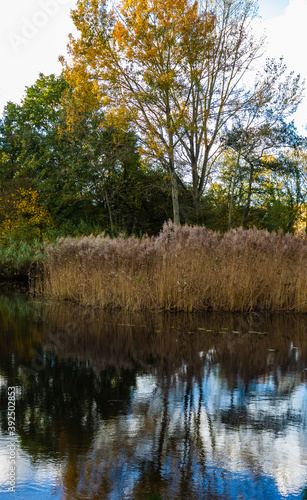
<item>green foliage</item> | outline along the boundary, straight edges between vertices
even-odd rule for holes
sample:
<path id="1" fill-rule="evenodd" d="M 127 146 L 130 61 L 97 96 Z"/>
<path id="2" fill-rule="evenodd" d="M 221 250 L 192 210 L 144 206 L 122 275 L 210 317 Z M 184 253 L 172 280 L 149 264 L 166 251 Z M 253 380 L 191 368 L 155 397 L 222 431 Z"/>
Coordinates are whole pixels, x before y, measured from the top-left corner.
<path id="1" fill-rule="evenodd" d="M 27 279 L 31 268 L 43 262 L 44 258 L 44 254 L 41 242 L 35 240 L 31 241 L 18 241 L 8 237 L 6 238 L 2 238 L 0 246 L 0 277 L 3 279 Z"/>
<path id="2" fill-rule="evenodd" d="M 111 235 L 116 235 L 123 231 L 127 233 L 158 233 L 165 219 L 169 219 L 171 207 L 171 197 L 166 186 L 169 181 L 163 172 L 140 163 L 137 140 L 133 132 L 118 130 L 113 126 L 107 125 L 101 112 L 93 101 L 88 107 L 82 106 L 75 95 L 75 91 L 62 76 L 45 76 L 41 74 L 36 83 L 27 89 L 26 95 L 20 106 L 10 103 L 6 106 L 3 119 L 0 124 L 0 184 L 4 192 L 4 204 L 11 197 L 12 184 L 19 186 L 26 183 L 29 190 L 38 192 L 42 205 L 41 209 L 50 214 L 50 221 L 43 228 L 48 238 L 60 235 L 98 234 L 103 231 Z M 20 222 L 16 232 L 28 239 L 39 237 L 39 231 L 25 229 Z"/>

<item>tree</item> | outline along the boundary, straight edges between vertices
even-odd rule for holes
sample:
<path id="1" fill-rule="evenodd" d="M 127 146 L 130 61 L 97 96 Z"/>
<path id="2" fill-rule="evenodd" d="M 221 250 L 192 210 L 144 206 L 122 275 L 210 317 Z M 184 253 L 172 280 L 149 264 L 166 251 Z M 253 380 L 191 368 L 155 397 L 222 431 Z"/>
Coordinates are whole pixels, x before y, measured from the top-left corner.
<path id="1" fill-rule="evenodd" d="M 32 87 L 27 88 L 24 98 L 20 104 L 8 103 L 4 110 L 4 115 L 0 124 L 0 144 L 1 158 L 0 162 L 1 174 L 1 185 L 8 181 L 26 178 L 32 180 L 33 186 L 39 190 L 45 200 L 45 204 L 54 209 L 56 205 L 60 205 L 63 198 L 65 183 L 64 179 L 65 165 L 63 159 L 63 145 L 59 131 L 63 126 L 64 120 L 61 103 L 63 92 L 68 88 L 67 83 L 62 76 L 58 77 L 54 75 L 47 76 L 41 75 Z"/>
<path id="2" fill-rule="evenodd" d="M 222 142 L 223 147 L 229 148 L 236 152 L 237 158 L 234 162 L 230 203 L 228 229 L 231 225 L 234 191 L 236 180 L 240 169 L 246 174 L 248 187 L 245 207 L 242 221 L 243 227 L 247 224 L 251 201 L 253 183 L 263 168 L 268 168 L 268 161 L 262 162 L 262 158 L 273 154 L 278 155 L 283 154 L 283 150 L 288 147 L 296 148 L 303 143 L 303 139 L 298 135 L 292 121 L 289 124 L 289 118 L 296 110 L 302 98 L 304 82 L 300 83 L 300 76 L 294 76 L 293 72 L 286 74 L 287 69 L 282 58 L 277 62 L 273 59 L 267 59 L 264 71 L 258 75 L 251 101 L 225 126 Z M 284 165 L 282 161 L 274 161 L 274 167 L 271 161 L 271 166 L 276 169 L 278 165 Z"/>
<path id="3" fill-rule="evenodd" d="M 104 1 L 96 0 L 89 1 L 81 0 L 73 14 L 73 19 L 82 36 L 77 41 L 70 37 L 69 53 L 72 57 L 72 66 L 66 65 L 66 73 L 72 78 L 77 79 L 83 64 L 90 67 L 89 73 L 95 80 L 104 82 L 103 89 L 107 95 L 109 114 L 109 119 L 113 120 L 124 114 L 134 124 L 141 140 L 143 154 L 162 165 L 168 173 L 172 190 L 174 222 L 179 223 L 179 209 L 178 190 L 179 172 L 175 163 L 176 149 L 176 130 L 180 127 L 189 97 L 182 71 L 182 60 L 188 57 L 188 43 L 195 52 L 196 46 L 204 51 L 207 46 L 208 33 L 212 30 L 213 22 L 211 17 L 199 15 L 197 3 L 191 4 L 183 0 L 170 1 L 150 0 L 143 2 L 138 0 L 128 1 L 124 0 L 119 10 L 108 17 Z"/>
<path id="4" fill-rule="evenodd" d="M 63 75 L 40 75 L 39 79 L 27 90 L 21 104 L 7 103 L 0 125 L 0 186 L 3 200 L 10 199 L 10 192 L 26 186 L 37 191 L 44 206 L 52 215 L 54 222 L 54 230 L 69 233 L 106 231 L 115 235 L 118 231 L 158 233 L 164 221 L 170 217 L 170 196 L 165 190 L 165 173 L 157 170 L 153 171 L 150 165 L 141 164 L 137 148 L 137 140 L 133 131 L 120 129 L 106 122 L 94 87 L 81 72 L 77 83 L 64 79 Z"/>
<path id="5" fill-rule="evenodd" d="M 241 32 L 252 10 L 250 1 L 244 2 L 243 11 L 241 2 L 216 2 L 216 10 L 212 6 L 212 2 L 199 2 L 148 0 L 123 1 L 118 11 L 108 16 L 104 2 L 97 0 L 79 0 L 77 9 L 73 13 L 73 19 L 81 34 L 79 41 L 70 37 L 69 52 L 72 59 L 70 67 L 66 64 L 66 72 L 77 77 L 82 64 L 90 68 L 89 73 L 94 79 L 105 84 L 103 88 L 108 97 L 108 103 L 113 112 L 127 113 L 142 142 L 142 153 L 155 161 L 159 161 L 168 173 L 172 191 L 174 222 L 179 223 L 178 183 L 184 184 L 180 167 L 188 161 L 193 181 L 193 198 L 196 209 L 205 183 L 211 151 L 219 130 L 224 110 L 233 82 L 226 83 L 226 77 L 232 76 L 234 80 L 235 66 L 243 56 L 246 35 Z M 217 123 L 212 134 L 209 130 L 214 120 L 213 115 L 217 116 Z M 254 59 L 256 49 L 250 43 L 249 49 Z M 221 101 L 217 105 L 217 93 Z M 235 52 L 237 57 L 232 61 Z"/>
<path id="6" fill-rule="evenodd" d="M 263 170 L 259 179 L 257 179 L 258 189 L 257 198 L 260 205 L 266 209 L 259 225 L 260 228 L 264 227 L 270 230 L 276 230 L 280 228 L 285 232 L 292 232 L 306 230 L 306 167 L 306 151 L 304 146 L 293 148 L 288 148 L 284 153 L 277 156 L 267 156 L 263 158 Z M 264 168 L 266 164 L 268 168 Z"/>
<path id="7" fill-rule="evenodd" d="M 172 191 L 174 222 L 179 224 L 178 184 L 192 194 L 194 209 L 197 217 L 200 199 L 206 187 L 214 160 L 219 152 L 219 137 L 225 126 L 246 109 L 261 110 L 270 102 L 279 109 L 288 110 L 300 101 L 301 93 L 298 81 L 288 76 L 282 81 L 283 72 L 266 70 L 254 87 L 250 85 L 247 77 L 253 69 L 253 64 L 260 55 L 263 40 L 254 41 L 252 34 L 251 24 L 257 13 L 256 2 L 252 0 L 201 0 L 193 2 L 181 0 L 122 0 L 118 9 L 109 13 L 104 0 L 80 0 L 72 16 L 75 24 L 80 33 L 80 38 L 74 39 L 71 35 L 68 47 L 70 58 L 65 64 L 65 73 L 77 81 L 80 74 L 86 74 L 101 90 L 101 102 L 105 107 L 111 120 L 130 121 L 142 144 L 141 153 L 155 162 L 159 162 L 168 173 Z M 274 97 L 275 88 L 279 88 L 280 103 Z"/>
<path id="8" fill-rule="evenodd" d="M 52 222 L 50 215 L 43 207 L 39 199 L 39 193 L 31 188 L 27 189 L 23 187 L 0 192 L 0 241 L 9 238 L 13 238 L 27 240 L 37 238 L 42 239 L 44 232 Z"/>
<path id="9" fill-rule="evenodd" d="M 224 205 L 227 201 L 228 211 L 228 230 L 234 225 L 248 227 L 255 225 L 260 228 L 275 230 L 281 228 L 286 231 L 293 231 L 293 225 L 304 202 L 306 194 L 304 187 L 306 175 L 306 168 L 304 158 L 304 139 L 298 135 L 296 130 L 292 123 L 273 123 L 268 122 L 244 129 L 242 125 L 235 127 L 224 136 L 225 151 L 220 158 L 217 178 L 221 181 L 220 188 L 224 188 Z"/>

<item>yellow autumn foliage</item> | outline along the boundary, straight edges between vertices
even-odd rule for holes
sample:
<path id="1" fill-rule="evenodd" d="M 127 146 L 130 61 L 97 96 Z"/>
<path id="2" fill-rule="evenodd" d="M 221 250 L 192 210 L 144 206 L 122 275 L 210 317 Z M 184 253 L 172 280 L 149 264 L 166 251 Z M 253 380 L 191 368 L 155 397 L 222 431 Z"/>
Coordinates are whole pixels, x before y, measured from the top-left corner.
<path id="1" fill-rule="evenodd" d="M 29 239 L 37 237 L 42 237 L 47 227 L 51 224 L 52 220 L 50 215 L 46 209 L 41 204 L 38 191 L 32 188 L 19 188 L 12 192 L 0 193 L 0 239 L 9 236 L 18 236 L 24 239 Z"/>

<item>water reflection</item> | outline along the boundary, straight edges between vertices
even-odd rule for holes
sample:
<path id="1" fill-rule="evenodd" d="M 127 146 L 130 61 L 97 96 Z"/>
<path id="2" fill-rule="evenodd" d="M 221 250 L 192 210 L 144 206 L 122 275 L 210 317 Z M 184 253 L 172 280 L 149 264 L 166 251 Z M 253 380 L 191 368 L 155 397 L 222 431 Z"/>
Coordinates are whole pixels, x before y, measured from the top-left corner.
<path id="1" fill-rule="evenodd" d="M 16 408 L 19 449 L 17 498 L 106 499 L 146 499 L 150 498 L 177 499 L 233 499 L 302 498 L 307 481 L 306 382 L 307 338 L 306 334 L 307 320 L 306 316 L 234 315 L 132 314 L 117 312 L 109 313 L 63 304 L 32 303 L 19 295 L 12 297 L 2 297 L 0 301 L 0 319 L 1 339 L 0 366 L 2 451 L 5 458 L 5 443 L 7 439 L 7 385 L 19 386 Z M 2 496 L 6 490 L 6 476 L 2 473 Z"/>

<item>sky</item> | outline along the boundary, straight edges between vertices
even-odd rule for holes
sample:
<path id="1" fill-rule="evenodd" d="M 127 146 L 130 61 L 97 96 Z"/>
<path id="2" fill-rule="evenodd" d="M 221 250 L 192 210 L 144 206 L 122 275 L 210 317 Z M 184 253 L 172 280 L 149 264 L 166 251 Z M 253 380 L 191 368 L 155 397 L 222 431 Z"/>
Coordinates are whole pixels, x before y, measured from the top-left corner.
<path id="1" fill-rule="evenodd" d="M 3 107 L 8 101 L 19 102 L 24 93 L 26 86 L 31 86 L 36 80 L 40 72 L 46 75 L 53 73 L 60 73 L 61 69 L 58 57 L 66 54 L 67 37 L 69 32 L 74 32 L 74 27 L 70 15 L 70 9 L 76 5 L 77 0 L 2 0 L 0 7 L 0 111 L 2 115 Z M 267 39 L 267 55 L 278 58 L 283 56 L 288 69 L 300 74 L 307 80 L 307 60 L 304 56 L 307 39 L 306 21 L 307 17 L 307 0 L 259 0 L 259 12 L 262 17 L 261 28 L 266 29 Z M 301 132 L 307 123 L 307 97 L 300 107 L 295 118 L 295 122 Z"/>

